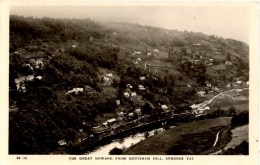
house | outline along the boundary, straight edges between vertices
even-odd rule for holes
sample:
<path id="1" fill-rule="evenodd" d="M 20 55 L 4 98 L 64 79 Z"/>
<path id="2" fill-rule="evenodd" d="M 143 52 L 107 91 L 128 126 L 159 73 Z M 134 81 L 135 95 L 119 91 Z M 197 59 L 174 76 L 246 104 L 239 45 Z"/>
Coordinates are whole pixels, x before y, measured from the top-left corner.
<path id="1" fill-rule="evenodd" d="M 24 76 L 14 79 L 15 85 L 16 83 L 17 90 L 22 90 L 22 92 L 25 88 L 24 82 L 25 84 L 25 82 L 34 80 L 34 76 L 32 75 L 27 75 L 29 76 Z M 23 89 L 19 89 L 22 87 L 23 87 Z"/>
<path id="2" fill-rule="evenodd" d="M 132 112 L 128 114 L 129 117 L 133 117 L 134 115 L 134 113 Z"/>
<path id="3" fill-rule="evenodd" d="M 198 93 L 197 91 L 197 95 L 200 97 L 204 97 L 206 93 L 205 91 L 199 91 Z"/>
<path id="4" fill-rule="evenodd" d="M 145 87 L 142 85 L 138 85 L 139 90 L 145 90 Z"/>
<path id="5" fill-rule="evenodd" d="M 211 83 L 207 83 L 207 85 L 206 83 L 207 87 L 210 87 L 208 88 L 212 87 Z"/>
<path id="6" fill-rule="evenodd" d="M 101 124 L 104 125 L 106 127 L 107 127 L 116 123 L 118 121 L 114 118 L 110 119 L 103 123 Z"/>
<path id="7" fill-rule="evenodd" d="M 124 94 L 123 95 L 127 98 L 130 96 L 128 92 L 124 92 Z"/>
<path id="8" fill-rule="evenodd" d="M 158 53 L 160 51 L 158 49 L 154 49 L 154 52 Z"/>
<path id="9" fill-rule="evenodd" d="M 214 62 L 213 61 L 213 59 L 209 59 L 210 63 Z"/>
<path id="10" fill-rule="evenodd" d="M 137 58 L 136 61 L 139 62 L 141 61 L 141 58 Z"/>
<path id="11" fill-rule="evenodd" d="M 74 44 L 70 47 L 75 48 L 78 46 L 75 44 Z"/>
<path id="12" fill-rule="evenodd" d="M 36 59 L 35 62 L 35 68 L 42 68 L 43 64 L 43 58 L 39 58 L 41 59 Z"/>
<path id="13" fill-rule="evenodd" d="M 226 60 L 225 65 L 232 65 L 232 62 L 231 61 L 227 61 Z"/>
<path id="14" fill-rule="evenodd" d="M 186 85 L 188 86 L 186 87 L 191 88 L 191 85 L 189 84 Z"/>
<path id="15" fill-rule="evenodd" d="M 111 77 L 114 75 L 111 73 L 107 73 L 106 76 Z"/>
<path id="16" fill-rule="evenodd" d="M 116 104 L 119 105 L 120 105 L 120 100 L 116 100 Z"/>
<path id="17" fill-rule="evenodd" d="M 136 108 L 134 112 L 139 116 L 141 116 L 142 115 L 141 110 L 139 107 L 137 110 Z"/>
<path id="18" fill-rule="evenodd" d="M 142 52 L 134 52 L 134 55 L 141 55 Z"/>
<path id="19" fill-rule="evenodd" d="M 167 110 L 168 108 L 168 106 L 166 105 L 161 105 L 161 107 L 163 110 Z"/>
<path id="20" fill-rule="evenodd" d="M 133 61 L 134 64 L 138 64 L 138 62 L 137 61 Z"/>
<path id="21" fill-rule="evenodd" d="M 70 90 L 65 94 L 69 94 L 73 93 L 77 94 L 84 91 L 84 89 L 82 88 L 72 88 L 74 89 Z"/>
<path id="22" fill-rule="evenodd" d="M 137 95 L 137 93 L 136 92 L 132 92 L 130 93 L 131 97 L 136 97 Z"/>
<path id="23" fill-rule="evenodd" d="M 214 63 L 210 63 L 206 65 L 211 66 L 214 65 L 212 64 Z"/>
<path id="24" fill-rule="evenodd" d="M 152 54 L 151 53 L 147 53 L 147 56 L 151 56 Z"/>
<path id="25" fill-rule="evenodd" d="M 231 88 L 231 84 L 229 82 L 226 86 L 226 88 Z"/>
<path id="26" fill-rule="evenodd" d="M 61 146 L 63 146 L 67 144 L 66 140 L 65 139 L 61 139 L 63 140 L 58 141 L 58 144 Z"/>
<path id="27" fill-rule="evenodd" d="M 116 32 L 111 33 L 114 35 L 115 35 L 119 34 Z"/>
<path id="28" fill-rule="evenodd" d="M 110 79 L 108 77 L 104 76 L 103 79 L 104 82 L 108 82 Z"/>
<path id="29" fill-rule="evenodd" d="M 119 117 L 124 117 L 124 112 L 119 112 L 117 113 Z"/>
<path id="30" fill-rule="evenodd" d="M 242 82 L 243 81 L 239 80 L 235 82 L 238 84 L 241 84 Z"/>
<path id="31" fill-rule="evenodd" d="M 147 78 L 143 76 L 143 77 L 138 78 L 142 81 L 143 81 Z"/>
<path id="32" fill-rule="evenodd" d="M 127 84 L 127 88 L 133 89 L 132 88 L 134 87 L 130 84 Z"/>
<path id="33" fill-rule="evenodd" d="M 204 56 L 200 55 L 200 59 L 204 58 L 202 57 Z"/>
<path id="34" fill-rule="evenodd" d="M 36 79 L 41 80 L 42 78 L 42 76 L 37 76 Z"/>

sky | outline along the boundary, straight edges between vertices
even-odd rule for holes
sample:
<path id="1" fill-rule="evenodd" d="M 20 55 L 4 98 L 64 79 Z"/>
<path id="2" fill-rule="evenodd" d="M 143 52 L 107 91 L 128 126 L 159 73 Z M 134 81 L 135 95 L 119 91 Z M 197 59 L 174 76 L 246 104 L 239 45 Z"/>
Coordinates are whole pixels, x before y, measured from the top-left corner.
<path id="1" fill-rule="evenodd" d="M 230 38 L 249 43 L 249 8 L 244 5 L 229 6 L 225 5 L 211 6 L 185 6 L 180 6 L 12 6 L 10 10 L 10 14 L 13 14 L 25 16 L 41 17 L 64 18 L 89 18 L 98 22 L 106 22 L 110 21 L 117 22 L 122 22 L 137 23 L 141 25 L 148 25 L 170 29 L 174 29 L 182 31 L 187 30 L 187 31 L 200 32 L 210 35 L 214 35 L 226 38 Z"/>

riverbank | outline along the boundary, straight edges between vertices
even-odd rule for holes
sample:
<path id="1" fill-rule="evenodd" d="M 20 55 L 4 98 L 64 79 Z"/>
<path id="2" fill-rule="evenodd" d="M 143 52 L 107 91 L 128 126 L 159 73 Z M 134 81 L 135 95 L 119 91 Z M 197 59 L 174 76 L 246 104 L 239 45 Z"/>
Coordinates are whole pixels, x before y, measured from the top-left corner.
<path id="1" fill-rule="evenodd" d="M 127 149 L 123 154 L 128 155 L 164 155 L 169 154 L 174 155 L 185 154 L 189 155 L 190 154 L 204 154 L 206 150 L 210 149 L 213 146 L 217 132 L 222 129 L 229 127 L 231 121 L 231 117 L 221 117 L 219 118 L 202 120 L 189 123 L 183 124 L 173 129 L 168 130 L 161 134 L 156 135 L 148 138 Z M 227 135 L 229 134 L 224 134 Z M 148 148 L 149 145 L 149 150 Z"/>

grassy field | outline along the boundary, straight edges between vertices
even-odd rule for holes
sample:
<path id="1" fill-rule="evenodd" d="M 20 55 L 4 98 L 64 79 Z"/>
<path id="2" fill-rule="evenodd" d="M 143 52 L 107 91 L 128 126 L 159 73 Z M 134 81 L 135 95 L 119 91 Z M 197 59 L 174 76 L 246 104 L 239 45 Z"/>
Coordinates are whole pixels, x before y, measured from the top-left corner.
<path id="1" fill-rule="evenodd" d="M 160 134 L 150 137 L 131 147 L 124 152 L 125 155 L 155 155 L 176 154 L 203 154 L 205 151 L 210 149 L 214 143 L 216 134 L 220 129 L 228 127 L 230 124 L 231 117 L 221 117 L 223 118 L 218 118 L 205 120 L 184 124 L 164 132 L 164 133 Z"/>

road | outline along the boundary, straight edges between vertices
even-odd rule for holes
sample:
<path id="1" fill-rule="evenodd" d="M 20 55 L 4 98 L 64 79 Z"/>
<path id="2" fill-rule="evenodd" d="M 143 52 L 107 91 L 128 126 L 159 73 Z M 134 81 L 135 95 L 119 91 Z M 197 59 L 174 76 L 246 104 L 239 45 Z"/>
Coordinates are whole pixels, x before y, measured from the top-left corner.
<path id="1" fill-rule="evenodd" d="M 202 109 L 210 104 L 218 97 L 228 92 L 235 91 L 239 92 L 243 90 L 249 89 L 247 86 L 246 88 L 236 89 L 232 89 L 221 92 L 220 93 L 216 95 L 212 98 L 209 100 L 203 102 L 199 104 L 194 104 L 190 106 L 192 109 Z"/>

